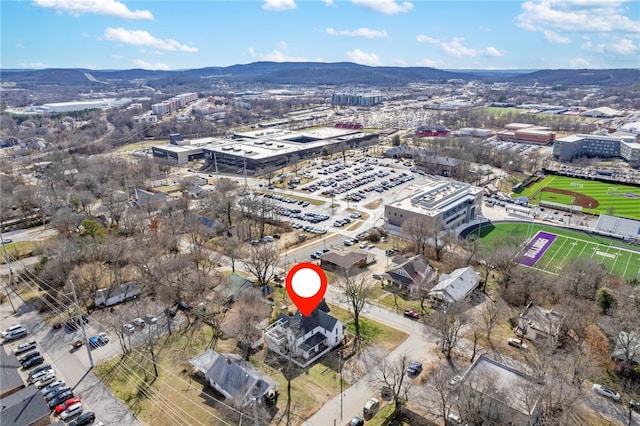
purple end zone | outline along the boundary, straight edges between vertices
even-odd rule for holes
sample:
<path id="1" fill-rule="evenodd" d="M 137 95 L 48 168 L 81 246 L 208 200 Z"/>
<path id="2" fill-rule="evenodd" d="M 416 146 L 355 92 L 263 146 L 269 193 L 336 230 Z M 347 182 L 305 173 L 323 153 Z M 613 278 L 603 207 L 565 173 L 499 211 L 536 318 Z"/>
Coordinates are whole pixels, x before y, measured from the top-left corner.
<path id="1" fill-rule="evenodd" d="M 530 267 L 534 266 L 554 241 L 557 237 L 557 235 L 541 231 L 539 231 L 530 241 L 520 254 L 519 259 L 520 264 Z"/>

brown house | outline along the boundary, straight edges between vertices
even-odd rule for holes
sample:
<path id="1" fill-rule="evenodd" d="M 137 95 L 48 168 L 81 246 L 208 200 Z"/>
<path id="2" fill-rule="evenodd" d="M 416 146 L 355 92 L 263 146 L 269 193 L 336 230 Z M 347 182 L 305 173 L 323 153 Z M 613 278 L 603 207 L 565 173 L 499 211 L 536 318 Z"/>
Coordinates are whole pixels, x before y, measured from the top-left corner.
<path id="1" fill-rule="evenodd" d="M 367 253 L 356 251 L 352 251 L 342 254 L 335 252 L 330 252 L 323 254 L 320 258 L 320 266 L 324 269 L 339 273 L 357 273 L 359 269 L 367 265 Z"/>

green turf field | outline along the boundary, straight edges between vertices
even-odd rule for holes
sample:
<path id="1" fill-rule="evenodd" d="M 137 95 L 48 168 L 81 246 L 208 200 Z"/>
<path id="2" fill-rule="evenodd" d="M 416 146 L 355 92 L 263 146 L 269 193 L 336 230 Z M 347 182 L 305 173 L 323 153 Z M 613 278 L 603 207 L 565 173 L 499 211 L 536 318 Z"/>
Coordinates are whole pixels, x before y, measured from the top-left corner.
<path id="1" fill-rule="evenodd" d="M 640 252 L 638 248 L 623 242 L 602 237 L 543 225 L 522 223 L 500 223 L 482 227 L 480 234 L 482 243 L 490 247 L 508 236 L 515 236 L 522 237 L 523 242 L 528 242 L 539 230 L 558 235 L 556 239 L 533 267 L 554 274 L 561 272 L 562 268 L 576 258 L 590 258 L 604 265 L 611 275 L 621 277 L 628 280 L 633 279 L 640 279 Z"/>
<path id="2" fill-rule="evenodd" d="M 640 188 L 632 186 L 580 179 L 562 176 L 547 176 L 542 180 L 529 186 L 519 195 L 529 197 L 532 204 L 539 204 L 540 200 L 570 205 L 572 204 L 573 196 L 569 195 L 540 191 L 543 187 L 556 188 L 583 194 L 593 198 L 600 203 L 596 208 L 583 208 L 584 212 L 596 214 L 607 214 L 632 219 L 640 219 Z"/>

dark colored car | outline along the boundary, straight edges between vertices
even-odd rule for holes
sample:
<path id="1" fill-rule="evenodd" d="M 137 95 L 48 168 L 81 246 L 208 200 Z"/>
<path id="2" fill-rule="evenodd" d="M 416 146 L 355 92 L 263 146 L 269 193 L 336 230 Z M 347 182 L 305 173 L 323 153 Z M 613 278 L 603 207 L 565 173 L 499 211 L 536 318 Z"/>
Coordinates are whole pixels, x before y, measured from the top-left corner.
<path id="1" fill-rule="evenodd" d="M 50 401 L 57 399 L 58 397 L 59 396 L 71 390 L 70 386 L 64 385 L 59 387 L 58 387 L 48 392 L 45 396 L 45 400 Z"/>
<path id="2" fill-rule="evenodd" d="M 75 395 L 73 393 L 70 389 L 66 391 L 61 393 L 57 396 L 48 402 L 49 407 L 52 409 L 58 405 L 62 404 L 64 402 Z"/>
<path id="3" fill-rule="evenodd" d="M 77 330 L 81 325 L 83 323 L 85 324 L 89 322 L 89 318 L 85 315 L 80 316 L 78 315 L 74 315 L 67 320 L 65 325 L 67 329 L 73 331 L 73 330 Z"/>
<path id="4" fill-rule="evenodd" d="M 96 417 L 94 412 L 85 412 L 77 417 L 76 419 L 69 423 L 69 426 L 79 426 L 92 424 L 95 420 Z"/>
<path id="5" fill-rule="evenodd" d="M 28 369 L 35 366 L 42 364 L 44 362 L 44 358 L 41 356 L 37 356 L 28 360 L 24 363 L 22 364 L 23 368 L 24 369 Z"/>
<path id="6" fill-rule="evenodd" d="M 50 364 L 45 364 L 38 366 L 39 367 L 33 369 L 29 374 L 29 380 L 36 374 L 44 370 L 50 369 L 52 368 Z"/>
<path id="7" fill-rule="evenodd" d="M 412 362 L 408 369 L 407 368 L 407 373 L 412 376 L 416 376 L 421 373 L 421 372 L 423 368 L 422 363 L 418 362 Z"/>
<path id="8" fill-rule="evenodd" d="M 24 363 L 30 359 L 42 355 L 37 351 L 33 351 L 35 352 L 31 352 L 18 359 L 18 360 L 20 363 L 20 364 L 24 365 Z"/>

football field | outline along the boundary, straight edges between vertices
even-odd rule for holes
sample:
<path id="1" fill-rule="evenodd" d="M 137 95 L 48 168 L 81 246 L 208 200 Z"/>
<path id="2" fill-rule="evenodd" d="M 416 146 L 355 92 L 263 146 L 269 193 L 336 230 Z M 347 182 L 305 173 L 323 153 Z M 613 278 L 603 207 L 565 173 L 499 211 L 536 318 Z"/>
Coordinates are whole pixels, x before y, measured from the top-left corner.
<path id="1" fill-rule="evenodd" d="M 627 279 L 640 279 L 640 252 L 610 244 L 605 244 L 598 242 L 590 241 L 586 238 L 580 238 L 580 234 L 573 234 L 576 236 L 561 235 L 548 230 L 540 230 L 529 240 L 517 257 L 520 264 L 554 274 L 560 273 L 564 267 L 577 258 L 589 258 L 603 265 L 609 274 Z"/>

